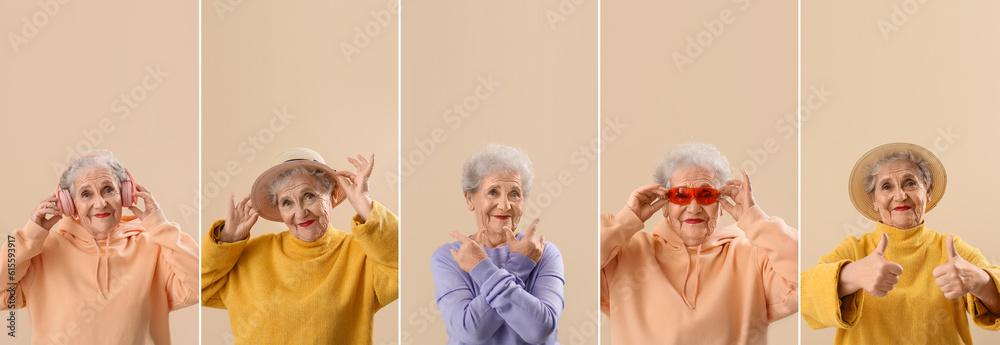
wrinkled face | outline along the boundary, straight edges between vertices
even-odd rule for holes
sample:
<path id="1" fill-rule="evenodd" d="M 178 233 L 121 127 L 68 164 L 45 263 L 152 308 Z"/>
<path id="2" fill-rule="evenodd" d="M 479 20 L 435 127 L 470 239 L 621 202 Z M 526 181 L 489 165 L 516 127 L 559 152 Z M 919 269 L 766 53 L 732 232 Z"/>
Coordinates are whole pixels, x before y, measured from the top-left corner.
<path id="1" fill-rule="evenodd" d="M 277 206 L 283 221 L 295 237 L 303 241 L 312 242 L 323 236 L 332 222 L 332 206 L 330 193 L 324 193 L 322 186 L 315 177 L 303 175 L 294 175 L 276 187 Z"/>
<path id="2" fill-rule="evenodd" d="M 930 193 L 916 165 L 905 159 L 897 159 L 884 164 L 876 174 L 874 180 L 874 188 L 872 197 L 875 210 L 880 214 L 883 223 L 899 229 L 907 229 L 912 228 L 922 223 L 922 219 Z"/>
<path id="3" fill-rule="evenodd" d="M 478 229 L 497 234 L 502 232 L 504 226 L 510 227 L 511 231 L 515 231 L 522 213 L 524 200 L 521 177 L 520 173 L 498 173 L 487 175 L 483 177 L 479 188 L 475 193 L 465 192 L 468 207 L 475 215 Z"/>
<path id="4" fill-rule="evenodd" d="M 721 213 L 721 208 L 718 202 L 708 205 L 698 204 L 696 200 L 692 200 L 688 205 L 678 205 L 667 201 L 663 208 L 663 213 L 673 231 L 680 236 L 687 246 L 697 246 L 706 240 L 715 230 L 717 221 Z M 691 188 L 702 187 L 716 187 L 716 177 L 712 171 L 703 167 L 694 166 L 679 169 L 674 172 L 670 179 L 670 187 L 687 187 Z"/>
<path id="5" fill-rule="evenodd" d="M 74 193 L 72 197 L 76 213 L 74 217 L 78 218 L 82 226 L 96 238 L 105 239 L 119 223 L 122 215 L 122 206 L 119 182 L 109 167 L 96 166 L 80 173 L 73 183 Z"/>

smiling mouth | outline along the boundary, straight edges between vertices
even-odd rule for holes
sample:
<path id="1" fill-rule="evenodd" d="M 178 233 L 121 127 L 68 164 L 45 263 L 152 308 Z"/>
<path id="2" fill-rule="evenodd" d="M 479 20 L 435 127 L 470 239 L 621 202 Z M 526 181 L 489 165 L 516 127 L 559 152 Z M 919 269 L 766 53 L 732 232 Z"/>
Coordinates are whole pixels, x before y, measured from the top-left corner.
<path id="1" fill-rule="evenodd" d="M 911 209 L 911 207 L 907 206 L 902 206 L 894 208 L 894 211 L 907 211 Z"/>
<path id="2" fill-rule="evenodd" d="M 691 224 L 699 224 L 705 221 L 701 219 L 688 219 L 684 221 L 686 222 L 684 223 Z"/>
<path id="3" fill-rule="evenodd" d="M 96 216 L 94 217 L 101 218 L 105 218 L 110 216 L 112 214 L 110 213 L 99 213 L 94 215 Z"/>
<path id="4" fill-rule="evenodd" d="M 494 216 L 494 217 L 502 220 L 506 220 L 510 218 L 510 216 Z"/>
<path id="5" fill-rule="evenodd" d="M 307 227 L 314 223 L 315 221 L 316 220 L 312 220 L 304 222 L 298 224 L 299 227 Z"/>

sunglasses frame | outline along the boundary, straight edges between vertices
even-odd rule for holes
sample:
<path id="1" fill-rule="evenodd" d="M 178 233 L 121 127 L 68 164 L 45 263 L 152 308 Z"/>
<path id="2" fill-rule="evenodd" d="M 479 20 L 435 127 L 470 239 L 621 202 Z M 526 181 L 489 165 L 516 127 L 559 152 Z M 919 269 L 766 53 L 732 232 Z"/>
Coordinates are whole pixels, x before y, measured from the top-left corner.
<path id="1" fill-rule="evenodd" d="M 671 203 L 684 206 L 690 204 L 692 200 L 696 200 L 698 204 L 706 206 L 717 203 L 721 196 L 720 192 L 716 188 L 710 187 L 673 187 L 667 191 L 667 193 L 664 197 Z M 704 198 L 700 196 L 704 191 L 710 191 L 711 195 L 710 198 L 715 200 L 706 203 L 701 201 L 708 198 Z M 675 196 L 680 193 L 681 194 L 688 194 L 689 196 L 685 203 L 677 202 L 679 199 Z"/>

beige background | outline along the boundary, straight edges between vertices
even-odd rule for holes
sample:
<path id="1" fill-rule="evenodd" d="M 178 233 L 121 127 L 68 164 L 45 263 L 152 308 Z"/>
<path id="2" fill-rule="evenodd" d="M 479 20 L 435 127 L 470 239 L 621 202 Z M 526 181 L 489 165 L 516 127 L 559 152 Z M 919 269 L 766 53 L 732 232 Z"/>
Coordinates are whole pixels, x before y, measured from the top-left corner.
<path id="1" fill-rule="evenodd" d="M 805 109 L 810 86 L 824 85 L 829 95 L 826 102 L 809 113 L 804 111 L 802 127 L 802 199 L 803 233 L 801 269 L 808 269 L 849 235 L 856 236 L 874 230 L 874 223 L 861 216 L 852 206 L 847 193 L 847 178 L 856 160 L 871 148 L 888 142 L 903 141 L 921 145 L 935 152 L 943 162 L 949 176 L 946 193 L 939 205 L 924 217 L 928 226 L 941 233 L 955 233 L 980 250 L 992 264 L 1000 261 L 1000 243 L 991 224 L 996 222 L 982 184 L 992 180 L 1000 165 L 996 150 L 1000 144 L 995 134 L 1000 124 L 996 95 L 1000 94 L 1000 45 L 996 40 L 997 24 L 989 14 L 1000 11 L 998 3 L 927 3 L 902 11 L 904 2 L 878 3 L 855 3 L 847 7 L 819 1 L 802 2 L 802 96 Z M 802 344 L 827 344 L 833 341 L 835 330 L 831 328 L 814 331 L 802 322 Z M 1000 334 L 971 326 L 976 343 L 1000 343 Z M 887 40 L 879 31 L 879 20 L 892 24 L 893 5 L 907 16 L 897 15 L 898 31 L 890 31 Z"/>
<path id="2" fill-rule="evenodd" d="M 783 218 L 790 226 L 798 228 L 797 188 L 796 87 L 797 77 L 796 44 L 796 1 L 752 2 L 744 9 L 745 3 L 729 0 L 701 2 L 618 1 L 602 3 L 602 89 L 602 116 L 606 122 L 602 127 L 612 128 L 607 122 L 619 122 L 627 126 L 617 138 L 612 130 L 602 130 L 606 148 L 601 157 L 601 213 L 616 213 L 624 207 L 629 194 L 640 185 L 653 183 L 652 175 L 657 162 L 676 144 L 693 141 L 715 144 L 729 160 L 735 178 L 742 167 L 747 169 L 753 182 L 755 200 L 767 214 Z M 797 344 L 798 317 L 796 313 L 773 324 L 769 331 L 769 344 Z M 696 41 L 700 33 L 714 37 L 692 63 L 677 67 L 672 54 L 683 54 L 688 45 L 687 36 Z M 602 314 L 601 339 L 603 344 L 611 343 L 610 320 Z M 705 25 L 705 21 L 719 21 L 724 28 L 716 38 Z M 646 222 L 648 232 L 663 218 L 658 212 Z M 720 218 L 719 227 L 734 223 L 727 213 Z M 730 24 L 721 23 L 720 16 L 725 16 Z"/>
<path id="3" fill-rule="evenodd" d="M 203 4 L 203 119 L 202 185 L 204 213 L 199 232 L 202 236 L 213 221 L 224 217 L 230 191 L 242 198 L 247 195 L 256 177 L 273 164 L 276 155 L 288 148 L 302 146 L 316 149 L 332 168 L 355 170 L 346 160 L 347 155 L 376 153 L 376 162 L 369 188 L 372 197 L 397 214 L 399 210 L 397 186 L 375 177 L 398 170 L 397 16 L 387 10 L 387 1 L 311 2 L 293 7 L 281 2 L 242 2 L 231 11 L 216 11 L 210 0 Z M 233 340 L 227 311 L 203 307 L 202 344 L 231 344 Z M 375 314 L 374 344 L 394 344 L 398 338 L 398 302 L 393 302 Z M 340 49 L 341 43 L 352 44 L 356 27 L 363 29 L 370 24 L 379 31 L 349 63 Z M 348 202 L 334 209 L 334 227 L 349 232 L 350 218 L 356 213 Z M 259 219 L 250 236 L 287 230 L 282 224 Z M 385 14 L 389 19 L 383 29 L 371 11 Z"/>
<path id="4" fill-rule="evenodd" d="M 5 39 L 9 33 L 23 35 L 23 17 L 43 23 L 25 45 L 19 45 L 16 51 L 6 38 L 0 48 L 0 106 L 5 130 L 0 139 L 5 169 L 1 172 L 9 197 L 0 201 L 4 234 L 25 224 L 40 199 L 53 194 L 63 167 L 72 159 L 94 148 L 110 149 L 130 171 L 139 183 L 149 188 L 169 219 L 178 223 L 183 231 L 198 239 L 197 216 L 184 217 L 184 211 L 195 197 L 198 184 L 198 9 L 195 1 L 121 3 L 104 1 L 71 2 L 60 6 L 55 15 L 48 15 L 36 1 L 26 2 L 3 2 L 0 6 L 0 21 Z M 198 342 L 198 306 L 170 313 L 171 339 L 180 345 Z M 3 334 L 4 344 L 29 344 L 31 338 L 30 307 L 17 312 L 17 336 L 14 340 Z M 126 113 L 115 100 L 134 92 L 142 100 Z M 165 74 L 159 82 L 149 77 L 146 87 L 141 86 L 148 68 L 156 69 Z"/>
<path id="5" fill-rule="evenodd" d="M 597 258 L 597 159 L 587 159 L 580 148 L 595 142 L 597 134 L 597 2 L 582 3 L 553 28 L 546 18 L 546 11 L 559 11 L 557 1 L 478 2 L 405 2 L 402 49 L 402 174 L 404 225 L 402 255 L 402 344 L 443 344 L 448 339 L 445 327 L 438 314 L 429 257 L 437 247 L 454 240 L 448 232 L 474 233 L 475 221 L 464 200 L 460 180 L 463 163 L 477 149 L 489 141 L 522 147 L 534 163 L 535 177 L 519 229 L 523 231 L 535 216 L 542 219 L 537 231 L 559 247 L 565 266 L 565 307 L 559 323 L 559 341 L 564 344 L 597 344 L 597 273 L 593 268 Z M 466 102 L 468 118 L 459 121 L 449 109 Z M 491 92 L 483 86 L 476 97 L 479 78 L 490 80 L 496 83 Z M 559 173 L 567 177 L 559 182 Z"/>

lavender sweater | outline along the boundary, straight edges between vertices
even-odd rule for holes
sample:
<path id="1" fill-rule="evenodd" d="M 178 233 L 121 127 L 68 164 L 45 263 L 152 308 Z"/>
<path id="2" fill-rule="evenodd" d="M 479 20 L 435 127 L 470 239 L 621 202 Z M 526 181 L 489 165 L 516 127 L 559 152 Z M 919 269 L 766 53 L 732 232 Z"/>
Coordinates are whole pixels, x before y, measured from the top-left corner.
<path id="1" fill-rule="evenodd" d="M 537 264 L 525 256 L 518 253 L 510 253 L 509 246 L 494 248 L 485 248 L 489 258 L 482 261 L 469 273 L 463 270 L 450 254 L 451 249 L 459 250 L 461 243 L 457 241 L 440 246 L 432 255 L 431 269 L 435 283 L 436 300 L 450 338 L 447 344 L 559 344 L 557 337 L 557 324 L 564 307 L 563 290 L 563 264 L 560 252 L 552 242 L 546 242 L 542 257 Z M 516 237 L 523 238 L 523 232 Z"/>

